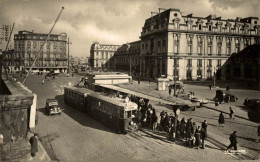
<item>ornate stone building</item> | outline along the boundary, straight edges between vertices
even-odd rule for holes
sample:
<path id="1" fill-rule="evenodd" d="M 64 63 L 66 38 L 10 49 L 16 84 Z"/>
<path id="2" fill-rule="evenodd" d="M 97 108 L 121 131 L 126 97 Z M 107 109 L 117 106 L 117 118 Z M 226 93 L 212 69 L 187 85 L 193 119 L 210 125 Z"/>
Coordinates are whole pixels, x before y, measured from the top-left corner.
<path id="1" fill-rule="evenodd" d="M 134 76 L 137 75 L 139 75 L 140 71 L 140 59 L 139 61 L 140 55 L 141 45 L 141 41 L 136 41 L 130 43 L 124 44 L 120 47 L 118 49 L 115 53 L 114 56 L 114 61 L 115 59 L 114 66 L 115 64 L 114 70 L 115 68 L 118 72 L 120 70 L 129 71 L 130 74 Z M 130 72 L 131 70 L 131 74 Z"/>
<path id="2" fill-rule="evenodd" d="M 32 64 L 38 52 L 46 39 L 48 34 L 36 33 L 28 31 L 20 31 L 14 35 L 14 49 L 12 53 L 4 56 L 4 62 L 7 67 L 11 68 L 15 71 L 24 70 L 28 70 Z M 34 71 L 46 71 L 65 72 L 67 69 L 67 62 L 66 45 L 67 35 L 64 33 L 60 34 L 51 34 L 38 57 L 36 62 L 32 69 Z"/>
<path id="3" fill-rule="evenodd" d="M 122 45 L 111 45 L 99 44 L 98 42 L 94 42 L 91 46 L 90 51 L 90 66 L 93 68 L 100 67 L 104 67 L 111 68 L 114 62 L 112 58 L 112 57 L 117 49 Z"/>
<path id="4" fill-rule="evenodd" d="M 210 14 L 208 17 L 196 17 L 191 14 L 187 15 L 183 15 L 179 9 L 169 9 L 162 12 L 160 12 L 146 20 L 141 33 L 140 71 L 140 75 L 144 77 L 150 77 L 155 78 L 159 76 L 164 75 L 169 78 L 173 78 L 174 73 L 177 79 L 186 80 L 209 79 L 216 75 L 217 79 L 221 79 L 224 80 L 229 78 L 229 71 L 230 71 L 228 63 L 225 63 L 232 53 L 237 53 L 249 45 L 259 44 L 260 40 L 260 29 L 258 17 L 236 18 L 235 20 L 231 19 L 225 20 Z"/>

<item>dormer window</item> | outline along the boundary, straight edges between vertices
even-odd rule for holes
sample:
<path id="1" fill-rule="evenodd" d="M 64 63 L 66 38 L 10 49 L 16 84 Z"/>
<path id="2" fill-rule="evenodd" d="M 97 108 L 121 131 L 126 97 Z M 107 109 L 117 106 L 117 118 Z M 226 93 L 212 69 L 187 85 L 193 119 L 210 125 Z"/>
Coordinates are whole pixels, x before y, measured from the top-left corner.
<path id="1" fill-rule="evenodd" d="M 254 24 L 257 24 L 257 21 L 254 21 Z"/>
<path id="2" fill-rule="evenodd" d="M 176 13 L 174 13 L 174 16 L 177 17 L 179 15 Z"/>
<path id="3" fill-rule="evenodd" d="M 211 25 L 209 25 L 209 31 L 213 30 L 212 29 Z"/>

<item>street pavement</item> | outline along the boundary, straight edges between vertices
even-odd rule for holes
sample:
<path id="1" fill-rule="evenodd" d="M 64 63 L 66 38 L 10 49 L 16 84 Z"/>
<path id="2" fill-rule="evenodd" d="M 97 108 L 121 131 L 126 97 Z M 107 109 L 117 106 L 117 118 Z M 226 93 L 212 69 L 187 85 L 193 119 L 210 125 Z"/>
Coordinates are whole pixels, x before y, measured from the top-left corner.
<path id="1" fill-rule="evenodd" d="M 259 158 L 259 143 L 255 142 L 257 138 L 256 134 L 257 124 L 244 119 L 237 118 L 233 120 L 226 119 L 225 127 L 217 127 L 217 121 L 219 112 L 205 107 L 199 108 L 195 111 L 190 111 L 182 112 L 180 116 L 186 118 L 190 117 L 199 124 L 206 119 L 209 124 L 209 136 L 205 150 L 189 148 L 185 146 L 184 142 L 178 141 L 175 143 L 168 141 L 164 132 L 153 132 L 147 129 L 125 135 L 115 133 L 97 121 L 65 104 L 63 98 L 63 87 L 69 83 L 75 84 L 80 81 L 80 76 L 75 75 L 71 77 L 60 76 L 55 79 L 45 80 L 45 84 L 42 84 L 43 76 L 33 74 L 26 80 L 25 85 L 38 95 L 38 106 L 40 111 L 38 112 L 39 122 L 34 130 L 39 134 L 41 143 L 52 160 L 65 161 L 95 161 L 119 159 L 141 160 L 148 161 L 170 161 L 207 160 L 222 160 L 255 159 Z M 239 149 L 247 149 L 250 155 L 244 156 L 225 154 L 223 150 L 229 143 L 228 136 L 235 128 L 238 132 Z M 49 116 L 45 114 L 43 109 L 47 98 L 56 98 L 64 112 L 60 115 Z M 157 102 L 151 103 L 156 107 L 157 115 L 161 110 L 172 111 L 164 105 Z M 132 84 L 138 89 L 152 86 L 147 82 L 142 82 L 140 88 L 136 82 Z M 217 108 L 225 111 L 222 105 Z M 240 112 L 235 109 L 237 115 Z M 206 93 L 207 89 L 201 91 Z M 200 94 L 194 90 L 196 95 Z M 161 92 L 163 93 L 168 94 L 168 92 Z M 189 89 L 187 84 L 186 89 Z"/>

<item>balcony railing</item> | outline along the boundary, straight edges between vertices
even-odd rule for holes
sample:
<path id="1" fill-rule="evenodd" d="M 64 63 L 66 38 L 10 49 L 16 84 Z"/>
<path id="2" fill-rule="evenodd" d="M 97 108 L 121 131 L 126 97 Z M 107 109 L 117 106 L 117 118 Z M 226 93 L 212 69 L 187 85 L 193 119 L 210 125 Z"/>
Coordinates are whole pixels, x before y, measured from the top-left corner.
<path id="1" fill-rule="evenodd" d="M 202 67 L 202 64 L 198 64 L 197 67 Z"/>
<path id="2" fill-rule="evenodd" d="M 226 46 L 231 46 L 231 43 L 227 43 Z"/>
<path id="3" fill-rule="evenodd" d="M 187 67 L 192 67 L 192 64 L 187 64 Z"/>

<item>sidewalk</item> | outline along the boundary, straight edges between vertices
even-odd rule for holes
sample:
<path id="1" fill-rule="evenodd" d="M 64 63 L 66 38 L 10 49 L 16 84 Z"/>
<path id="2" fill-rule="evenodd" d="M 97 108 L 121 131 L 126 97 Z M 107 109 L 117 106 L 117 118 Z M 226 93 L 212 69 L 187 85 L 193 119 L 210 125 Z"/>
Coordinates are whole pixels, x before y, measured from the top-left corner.
<path id="1" fill-rule="evenodd" d="M 157 88 L 157 83 L 153 82 L 151 82 L 143 81 L 142 80 L 140 84 L 137 83 L 137 81 L 133 81 L 132 84 L 118 84 L 119 87 L 124 88 L 137 92 L 154 97 L 156 97 L 162 99 L 166 101 L 170 101 L 174 98 L 173 93 L 173 91 L 171 95 L 169 95 L 168 90 L 162 91 L 158 91 Z M 221 104 L 221 107 L 224 107 L 224 109 L 219 109 L 219 106 L 215 106 L 215 104 L 211 103 L 207 103 L 209 104 L 204 104 L 203 106 L 209 109 L 225 113 L 225 114 L 229 114 L 229 107 L 231 107 L 233 108 L 235 112 L 235 117 L 248 120 L 247 112 L 243 111 L 239 108 L 233 105 L 227 104 Z M 215 94 L 214 92 L 216 91 L 212 90 L 211 93 L 213 94 L 195 92 L 195 96 L 200 98 L 204 98 L 208 100 L 212 100 Z M 190 85 L 185 85 L 185 92 L 194 91 L 194 89 L 189 89 Z M 240 113 L 236 113 L 237 111 Z"/>
<path id="2" fill-rule="evenodd" d="M 171 98 L 173 98 L 173 94 L 169 95 L 168 90 L 164 91 L 158 91 L 157 88 L 157 83 L 151 82 L 149 85 L 149 82 L 143 81 L 139 84 L 135 81 L 134 80 L 132 84 L 124 84 L 116 85 L 122 88 L 124 88 L 137 92 L 144 94 L 162 99 L 168 100 Z M 236 118 L 240 118 L 249 122 L 247 115 L 247 112 L 242 109 L 241 108 L 234 105 L 234 103 L 230 103 L 220 104 L 221 105 L 216 107 L 214 103 L 209 103 L 202 106 L 205 108 L 210 110 L 211 111 L 223 112 L 225 114 L 229 114 L 229 107 L 232 107 L 235 112 L 235 116 Z M 208 136 L 207 141 L 215 145 L 220 151 L 224 151 L 229 143 L 228 135 L 223 136 L 217 134 L 216 130 L 209 130 L 208 132 Z M 215 90 L 211 90 L 211 91 L 206 87 L 205 86 L 203 90 L 202 87 L 197 87 L 195 86 L 197 91 L 196 91 L 188 85 L 185 85 L 185 89 L 187 92 L 192 91 L 194 91 L 196 96 L 201 97 L 207 99 L 211 99 L 213 98 L 215 94 Z M 244 147 L 238 146 L 240 148 L 244 150 L 246 150 L 246 154 L 242 154 L 237 157 L 233 157 L 241 160 L 242 159 L 254 159 L 258 158 L 256 156 L 251 154 L 251 151 Z M 151 105 L 155 105 L 157 115 L 158 114 L 163 110 L 168 112 L 169 113 L 173 113 L 170 107 L 168 107 L 165 105 L 158 104 L 151 101 Z M 189 118 L 190 116 L 189 110 L 188 112 L 184 112 L 179 115 L 180 118 L 185 117 L 185 119 Z M 164 138 L 168 135 L 166 134 L 161 137 L 159 138 Z M 194 118 L 194 121 L 199 123 L 202 121 L 196 121 Z M 240 105 L 242 103 L 235 103 Z M 202 92 L 199 91 L 202 89 Z"/>
<path id="3" fill-rule="evenodd" d="M 24 159 L 20 161 L 34 161 L 36 162 L 41 161 L 45 161 L 43 162 L 48 161 L 52 161 L 42 145 L 39 139 L 38 140 L 38 152 L 37 152 L 35 157 L 33 157 L 30 155 L 29 155 Z M 28 139 L 33 136 L 33 134 L 29 132 L 28 135 Z"/>

